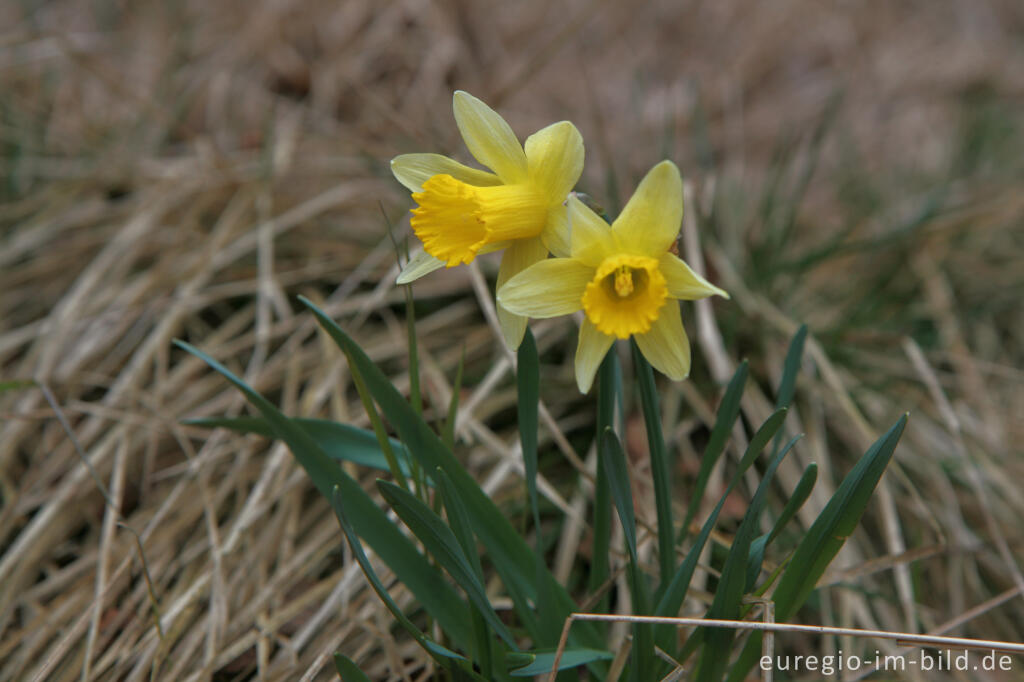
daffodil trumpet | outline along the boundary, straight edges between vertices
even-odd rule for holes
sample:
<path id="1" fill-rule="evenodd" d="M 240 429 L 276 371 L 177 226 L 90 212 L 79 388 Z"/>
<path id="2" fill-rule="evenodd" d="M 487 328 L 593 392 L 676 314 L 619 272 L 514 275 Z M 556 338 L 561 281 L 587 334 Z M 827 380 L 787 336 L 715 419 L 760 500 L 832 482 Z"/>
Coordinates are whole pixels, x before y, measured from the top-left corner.
<path id="1" fill-rule="evenodd" d="M 582 393 L 589 391 L 599 364 L 615 340 L 633 337 L 643 355 L 653 367 L 676 381 L 689 376 L 690 348 L 677 301 L 701 299 L 715 294 L 728 298 L 728 293 L 706 281 L 670 250 L 679 233 L 683 208 L 682 181 L 676 165 L 663 160 L 646 175 L 618 218 L 610 225 L 574 196 L 568 199 L 569 255 L 536 262 L 498 288 L 497 299 L 510 312 L 538 319 L 584 311 L 575 361 L 577 384 Z"/>
<path id="2" fill-rule="evenodd" d="M 491 171 L 469 167 L 442 155 L 425 153 L 400 155 L 390 162 L 394 175 L 411 193 L 418 206 L 412 210 L 410 225 L 425 249 L 413 257 L 398 277 L 398 284 L 408 283 L 439 268 L 471 263 L 480 254 L 505 249 L 498 275 L 498 287 L 529 266 L 544 259 L 549 251 L 561 256 L 568 253 L 564 202 L 582 173 L 584 154 L 582 137 L 573 124 L 565 120 L 546 127 L 527 138 L 523 147 L 506 121 L 482 101 L 460 90 L 453 95 L 453 108 L 457 126 L 472 156 Z M 526 318 L 509 313 L 501 304 L 497 314 L 507 344 L 513 349 L 519 346 L 526 326 Z"/>

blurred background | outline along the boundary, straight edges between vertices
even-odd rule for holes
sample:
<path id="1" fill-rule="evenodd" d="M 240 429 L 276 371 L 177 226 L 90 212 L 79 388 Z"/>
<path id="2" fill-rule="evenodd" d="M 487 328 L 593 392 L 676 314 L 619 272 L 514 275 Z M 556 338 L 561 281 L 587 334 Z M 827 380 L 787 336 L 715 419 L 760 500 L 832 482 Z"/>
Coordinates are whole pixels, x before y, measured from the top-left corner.
<path id="1" fill-rule="evenodd" d="M 681 252 L 733 295 L 699 317 L 686 305 L 683 318 L 695 341 L 691 381 L 660 384 L 682 506 L 716 405 L 737 361 L 749 358 L 754 381 L 744 401 L 744 419 L 755 426 L 769 413 L 789 338 L 802 322 L 812 331 L 789 429 L 808 433 L 781 476 L 772 509 L 780 510 L 801 465 L 820 463 L 819 486 L 800 519 L 806 524 L 865 447 L 905 411 L 912 417 L 890 470 L 820 595 L 801 612 L 802 621 L 1021 641 L 1024 384 L 1024 4 L 1012 0 L 681 2 L 400 0 L 153 2 L 11 0 L 0 5 L 0 680 L 333 679 L 330 654 L 345 651 L 375 679 L 430 679 L 430 668 L 418 648 L 396 632 L 343 547 L 336 520 L 280 444 L 182 425 L 186 417 L 245 413 L 242 397 L 222 379 L 171 346 L 172 337 L 196 343 L 292 414 L 367 424 L 344 362 L 294 300 L 299 293 L 321 302 L 404 389 L 409 387 L 404 304 L 393 242 L 408 241 L 409 196 L 390 175 L 388 162 L 395 154 L 429 150 L 469 161 L 451 115 L 451 92 L 463 88 L 497 108 L 521 138 L 554 121 L 570 118 L 584 134 L 588 163 L 579 187 L 614 213 L 654 162 L 672 158 L 687 178 L 692 236 Z M 461 356 L 466 359 L 456 451 L 512 516 L 523 513 L 510 364 L 482 309 L 491 299 L 469 268 L 454 268 L 415 283 L 417 334 L 428 415 L 443 415 Z M 580 596 L 589 530 L 565 522 L 564 509 L 583 509 L 588 491 L 567 453 L 585 460 L 591 448 L 594 397 L 579 396 L 571 376 L 576 324 L 565 318 L 533 325 L 545 364 L 543 397 L 553 419 L 541 434 L 552 564 Z M 640 499 L 648 479 L 642 423 L 627 405 L 629 448 Z M 750 492 L 739 493 L 717 540 L 726 544 Z M 810 654 L 837 646 L 808 638 L 783 645 Z M 841 641 L 843 651 L 889 649 L 876 642 Z M 479 272 L 493 284 L 497 263 L 482 258 Z M 685 611 L 703 612 L 699 593 Z"/>

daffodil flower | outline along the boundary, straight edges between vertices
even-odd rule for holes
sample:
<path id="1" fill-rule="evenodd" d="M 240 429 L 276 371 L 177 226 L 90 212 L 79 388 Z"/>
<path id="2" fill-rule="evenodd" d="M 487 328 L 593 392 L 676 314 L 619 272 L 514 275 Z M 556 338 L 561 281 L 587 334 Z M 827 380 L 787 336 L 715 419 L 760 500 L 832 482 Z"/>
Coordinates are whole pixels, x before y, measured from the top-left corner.
<path id="1" fill-rule="evenodd" d="M 424 245 L 424 252 L 413 257 L 398 278 L 398 284 L 408 283 L 436 269 L 472 262 L 478 254 L 505 249 L 498 275 L 498 287 L 529 266 L 545 258 L 549 250 L 557 254 L 568 253 L 564 202 L 582 173 L 584 153 L 581 135 L 572 123 L 562 120 L 531 135 L 522 147 L 507 122 L 483 102 L 465 92 L 457 91 L 452 100 L 457 126 L 471 154 L 492 172 L 472 168 L 438 154 L 405 154 L 391 161 L 392 173 L 411 193 L 418 206 L 412 211 L 411 228 Z M 497 306 L 504 338 L 511 348 L 517 348 L 525 331 L 526 319 Z"/>
<path id="2" fill-rule="evenodd" d="M 678 236 L 683 209 L 681 177 L 676 165 L 664 160 L 648 173 L 611 227 L 573 195 L 568 200 L 568 223 L 570 227 L 570 257 L 546 259 L 531 266 L 499 287 L 497 300 L 512 313 L 535 318 L 545 318 L 585 311 L 575 361 L 576 379 L 581 392 L 588 392 L 600 363 L 615 340 L 634 337 L 640 349 L 652 366 L 676 381 L 688 377 L 690 366 L 690 348 L 676 300 L 692 300 L 718 295 L 728 298 L 728 294 L 705 280 L 669 250 Z"/>

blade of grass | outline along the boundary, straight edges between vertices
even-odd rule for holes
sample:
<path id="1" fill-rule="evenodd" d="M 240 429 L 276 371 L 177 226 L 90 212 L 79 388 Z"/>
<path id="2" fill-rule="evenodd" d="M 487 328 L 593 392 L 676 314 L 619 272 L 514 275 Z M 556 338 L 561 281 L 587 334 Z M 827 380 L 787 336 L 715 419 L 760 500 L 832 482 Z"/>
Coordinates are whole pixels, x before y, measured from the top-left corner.
<path id="1" fill-rule="evenodd" d="M 449 477 L 440 469 L 436 469 L 434 473 L 438 493 L 448 517 L 449 524 L 476 578 L 482 584 L 486 584 L 477 548 L 476 539 L 472 531 L 468 513 L 459 498 Z M 486 619 L 475 606 L 472 613 L 474 636 L 474 659 L 480 667 L 481 673 L 489 678 L 494 678 L 494 665 L 491 648 L 491 632 Z"/>
<path id="2" fill-rule="evenodd" d="M 335 486 L 332 492 L 331 503 L 353 555 L 371 586 L 399 624 L 446 670 L 451 666 L 451 659 L 466 659 L 429 638 L 412 623 L 404 614 L 381 583 L 363 549 L 360 541 L 350 522 L 339 487 Z"/>
<path id="3" fill-rule="evenodd" d="M 724 449 L 740 411 L 740 402 L 748 374 L 748 363 L 745 359 L 740 364 L 730 382 L 718 410 L 714 426 L 703 456 L 697 478 L 691 493 L 691 497 L 679 536 L 679 544 L 684 541 L 689 531 L 689 527 L 698 509 L 712 471 Z"/>
<path id="4" fill-rule="evenodd" d="M 217 361 L 189 344 L 176 340 L 175 345 L 202 360 L 240 390 L 271 426 L 276 437 L 286 443 L 295 458 L 308 474 L 320 493 L 329 501 L 333 499 L 333 490 L 337 487 L 345 499 L 355 531 L 366 539 L 373 549 L 425 608 L 456 641 L 466 641 L 471 631 L 468 609 L 458 594 L 364 491 L 361 486 L 324 453 L 313 439 L 269 402 Z"/>
<path id="5" fill-rule="evenodd" d="M 728 486 L 702 528 L 698 536 L 661 597 L 655 611 L 655 616 L 672 617 L 677 615 L 681 607 L 700 556 L 726 499 L 738 484 L 742 476 L 782 425 L 787 411 L 783 409 L 772 414 L 759 429 L 751 440 Z M 671 644 L 675 631 L 666 626 L 657 629 L 656 640 L 661 648 L 667 651 L 676 649 Z"/>
<path id="6" fill-rule="evenodd" d="M 537 599 L 535 555 L 493 502 L 423 420 L 417 415 L 380 370 L 345 332 L 310 301 L 299 298 L 312 311 L 323 328 L 348 357 L 350 370 L 363 376 L 367 388 L 397 431 L 408 450 L 427 472 L 439 467 L 447 473 L 469 513 L 475 533 L 482 543 L 520 613 L 531 611 L 530 602 Z M 566 591 L 546 570 L 544 576 L 554 596 L 552 601 L 560 622 L 572 612 L 574 603 Z M 596 648 L 601 645 L 597 630 L 581 628 L 578 632 L 574 629 L 574 645 Z M 536 638 L 538 634 L 535 630 L 529 634 Z"/>
<path id="7" fill-rule="evenodd" d="M 636 341 L 632 339 L 631 346 L 634 369 L 635 370 L 648 442 L 656 511 L 660 575 L 661 584 L 667 584 L 675 569 L 674 547 L 675 533 L 672 515 L 672 468 L 666 451 L 662 429 L 659 403 L 652 368 L 638 348 Z"/>
<path id="8" fill-rule="evenodd" d="M 610 572 L 609 563 L 611 527 L 611 505 L 608 473 L 605 464 L 605 457 L 600 454 L 603 447 L 601 434 L 608 428 L 613 428 L 614 412 L 616 397 L 616 373 L 618 360 L 613 343 L 600 366 L 598 372 L 598 392 L 597 431 L 595 435 L 595 443 L 598 450 L 594 491 L 593 514 L 593 535 L 591 561 L 588 579 L 588 591 L 593 594 L 607 582 Z M 597 612 L 607 612 L 609 600 L 607 595 L 602 595 L 594 607 Z"/>
<path id="9" fill-rule="evenodd" d="M 534 528 L 537 535 L 537 554 L 542 552 L 542 543 L 536 478 L 538 469 L 538 444 L 539 362 L 536 345 L 531 331 L 527 329 L 517 352 L 517 401 L 519 433 L 524 463 L 526 489 L 533 518 Z"/>
<path id="10" fill-rule="evenodd" d="M 340 653 L 335 653 L 333 657 L 335 668 L 342 682 L 370 682 L 369 678 L 360 670 L 352 660 Z"/>
<path id="11" fill-rule="evenodd" d="M 456 373 L 452 386 L 452 392 L 448 407 L 447 415 L 442 432 L 442 441 L 447 448 L 451 450 L 454 449 L 455 434 L 457 423 L 457 417 L 460 391 L 461 391 L 465 361 L 465 347 L 463 347 Z"/>
<path id="12" fill-rule="evenodd" d="M 871 446 L 845 478 L 797 547 L 772 596 L 777 620 L 782 623 L 787 620 L 802 606 L 829 564 L 858 524 L 871 496 L 890 460 L 907 422 L 905 414 Z M 757 660 L 761 650 L 762 634 L 753 633 L 730 672 L 727 680 L 734 682 L 744 679 Z"/>
<path id="13" fill-rule="evenodd" d="M 794 436 L 771 460 L 736 532 L 715 591 L 715 597 L 706 614 L 707 619 L 730 620 L 739 619 L 742 611 L 750 549 L 759 525 L 773 477 L 780 463 L 803 434 Z M 730 658 L 735 631 L 730 629 L 715 628 L 710 631 L 703 630 L 704 647 L 697 667 L 696 682 L 713 682 L 722 679 Z"/>
<path id="14" fill-rule="evenodd" d="M 357 427 L 328 420 L 301 418 L 290 418 L 292 422 L 305 431 L 330 458 L 354 463 L 384 471 L 390 471 L 390 465 L 379 446 L 379 442 L 375 434 Z M 270 438 L 275 438 L 274 430 L 265 418 L 252 416 L 235 417 L 216 417 L 185 420 L 185 424 L 210 428 L 227 428 L 238 433 L 261 435 Z M 408 453 L 398 440 L 389 439 L 392 450 L 396 453 L 399 467 L 408 475 Z"/>
<path id="15" fill-rule="evenodd" d="M 803 473 L 796 487 L 787 502 L 780 516 L 776 521 L 770 532 L 759 537 L 755 540 L 751 547 L 747 578 L 747 590 L 752 590 L 760 572 L 767 546 L 776 539 L 781 530 L 788 524 L 807 500 L 816 482 L 817 472 L 817 464 L 812 462 Z"/>
<path id="16" fill-rule="evenodd" d="M 556 651 L 534 651 L 511 654 L 506 659 L 511 669 L 511 675 L 515 677 L 525 677 L 536 676 L 552 672 Z M 568 669 L 600 660 L 610 660 L 615 657 L 610 651 L 576 648 L 564 650 L 558 666 L 559 671 Z"/>
<path id="17" fill-rule="evenodd" d="M 383 497 L 424 547 L 452 577 L 468 596 L 471 602 L 480 612 L 497 635 L 513 650 L 518 649 L 515 639 L 495 612 L 486 595 L 486 590 L 471 566 L 453 532 L 430 508 L 411 493 L 392 483 L 378 479 L 377 488 Z"/>

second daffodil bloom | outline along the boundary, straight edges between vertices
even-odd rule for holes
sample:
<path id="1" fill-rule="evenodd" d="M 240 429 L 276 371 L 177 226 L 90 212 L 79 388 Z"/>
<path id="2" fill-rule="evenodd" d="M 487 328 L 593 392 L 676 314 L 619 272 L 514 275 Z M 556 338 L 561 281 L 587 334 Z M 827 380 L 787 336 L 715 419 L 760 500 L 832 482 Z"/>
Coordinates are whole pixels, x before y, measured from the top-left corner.
<path id="1" fill-rule="evenodd" d="M 472 262 L 478 254 L 505 249 L 498 276 L 498 287 L 525 268 L 544 259 L 549 250 L 558 253 L 566 251 L 564 202 L 581 175 L 585 155 L 581 135 L 572 123 L 562 120 L 531 135 L 523 147 L 505 120 L 479 99 L 458 90 L 452 100 L 457 126 L 472 156 L 494 172 L 475 169 L 438 154 L 407 154 L 396 157 L 391 163 L 394 175 L 411 193 L 418 205 L 412 212 L 411 227 L 423 244 L 425 251 L 412 259 L 397 281 L 406 284 L 436 269 Z M 519 347 L 527 320 L 498 306 L 498 314 L 505 340 L 511 348 Z"/>
<path id="2" fill-rule="evenodd" d="M 693 300 L 718 295 L 728 298 L 728 294 L 705 280 L 669 250 L 678 236 L 683 210 L 682 181 L 676 165 L 664 160 L 646 175 L 618 218 L 610 226 L 574 196 L 569 198 L 570 257 L 549 259 L 536 263 L 508 281 L 498 291 L 498 301 L 510 311 L 529 317 L 544 318 L 574 313 L 582 309 L 584 314 L 575 361 L 577 383 L 582 393 L 590 390 L 597 368 L 615 340 L 634 337 L 641 351 L 652 366 L 676 381 L 688 377 L 690 366 L 690 345 L 681 321 L 678 299 Z"/>

